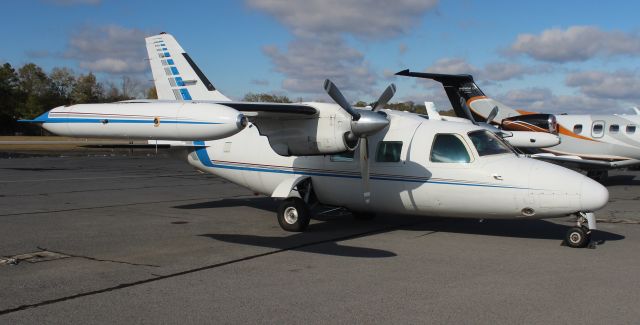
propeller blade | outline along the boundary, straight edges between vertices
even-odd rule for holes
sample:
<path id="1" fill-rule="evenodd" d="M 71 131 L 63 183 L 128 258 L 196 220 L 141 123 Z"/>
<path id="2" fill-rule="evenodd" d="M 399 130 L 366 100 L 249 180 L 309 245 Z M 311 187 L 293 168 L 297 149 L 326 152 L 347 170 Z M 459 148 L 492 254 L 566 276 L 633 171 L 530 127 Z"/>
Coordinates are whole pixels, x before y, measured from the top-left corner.
<path id="1" fill-rule="evenodd" d="M 370 187 L 369 180 L 370 176 L 369 169 L 368 144 L 368 140 L 367 137 L 362 137 L 360 140 L 360 161 L 361 173 L 363 188 L 363 195 L 365 203 L 368 204 L 370 203 Z"/>
<path id="2" fill-rule="evenodd" d="M 388 102 L 394 95 L 396 91 L 396 87 L 392 82 L 385 90 L 380 96 L 373 106 L 372 111 L 376 111 L 380 108 L 384 107 Z"/>
<path id="3" fill-rule="evenodd" d="M 473 116 L 469 108 L 466 103 L 465 99 L 462 97 L 460 97 L 460 104 L 462 108 L 467 116 L 467 117 L 474 125 L 478 125 L 478 124 L 473 117 Z"/>
<path id="4" fill-rule="evenodd" d="M 494 107 L 488 116 L 486 120 L 486 123 L 491 123 L 493 120 L 497 115 L 499 110 L 497 106 L 494 106 Z"/>
<path id="5" fill-rule="evenodd" d="M 330 79 L 326 79 L 324 83 L 324 88 L 328 95 L 340 106 L 348 113 L 351 115 L 353 120 L 356 121 L 360 119 L 360 114 L 354 110 L 334 83 Z"/>

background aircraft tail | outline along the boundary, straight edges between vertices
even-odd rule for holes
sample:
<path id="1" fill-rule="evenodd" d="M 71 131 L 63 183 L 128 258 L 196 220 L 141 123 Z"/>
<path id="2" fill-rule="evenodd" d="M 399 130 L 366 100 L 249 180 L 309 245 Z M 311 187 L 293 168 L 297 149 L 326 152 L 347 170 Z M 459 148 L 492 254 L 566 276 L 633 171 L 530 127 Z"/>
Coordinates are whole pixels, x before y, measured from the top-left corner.
<path id="1" fill-rule="evenodd" d="M 396 73 L 396 75 L 407 76 L 419 78 L 430 79 L 441 83 L 455 112 L 458 117 L 467 117 L 460 103 L 460 97 L 465 100 L 472 113 L 475 120 L 480 121 L 486 120 L 490 115 L 494 107 L 498 106 L 498 112 L 493 121 L 500 121 L 505 118 L 521 115 L 522 113 L 506 105 L 486 96 L 474 81 L 472 76 L 463 74 L 459 75 L 440 74 L 434 73 L 411 72 L 407 69 Z"/>
<path id="2" fill-rule="evenodd" d="M 146 38 L 146 44 L 149 60 L 158 97 L 158 99 L 165 100 L 198 100 L 229 101 L 231 100 L 217 90 L 195 63 L 191 57 L 186 53 L 172 35 L 165 33 L 160 33 L 159 35 L 151 36 Z"/>

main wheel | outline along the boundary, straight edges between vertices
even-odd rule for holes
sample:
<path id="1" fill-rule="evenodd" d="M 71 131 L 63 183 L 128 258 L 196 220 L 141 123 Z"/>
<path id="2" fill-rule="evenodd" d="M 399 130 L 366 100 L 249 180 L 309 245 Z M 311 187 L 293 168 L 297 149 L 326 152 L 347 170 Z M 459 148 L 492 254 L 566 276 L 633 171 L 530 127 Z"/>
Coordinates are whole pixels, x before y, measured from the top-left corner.
<path id="1" fill-rule="evenodd" d="M 307 227 L 310 221 L 310 213 L 309 208 L 303 200 L 299 198 L 288 198 L 282 202 L 278 209 L 277 214 L 278 222 L 282 229 L 287 231 L 298 232 L 304 231 Z"/>
<path id="2" fill-rule="evenodd" d="M 567 231 L 565 239 L 565 243 L 570 247 L 575 248 L 582 248 L 587 246 L 590 240 L 590 235 L 586 229 L 581 227 L 572 227 Z"/>

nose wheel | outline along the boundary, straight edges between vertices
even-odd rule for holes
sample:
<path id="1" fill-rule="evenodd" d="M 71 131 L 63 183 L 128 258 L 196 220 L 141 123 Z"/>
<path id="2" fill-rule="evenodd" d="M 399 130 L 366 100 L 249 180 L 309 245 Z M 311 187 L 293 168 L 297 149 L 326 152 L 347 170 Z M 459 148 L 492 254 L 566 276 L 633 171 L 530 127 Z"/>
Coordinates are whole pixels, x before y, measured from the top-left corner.
<path id="1" fill-rule="evenodd" d="M 591 232 L 584 227 L 572 227 L 567 231 L 565 239 L 565 244 L 570 247 L 575 248 L 582 248 L 586 247 L 589 243 L 591 239 Z"/>
<path id="2" fill-rule="evenodd" d="M 564 241 L 567 246 L 574 248 L 583 248 L 589 246 L 591 242 L 591 238 L 592 230 L 596 230 L 596 226 L 595 215 L 591 212 L 581 212 L 577 214 L 577 226 L 569 229 L 566 234 Z"/>

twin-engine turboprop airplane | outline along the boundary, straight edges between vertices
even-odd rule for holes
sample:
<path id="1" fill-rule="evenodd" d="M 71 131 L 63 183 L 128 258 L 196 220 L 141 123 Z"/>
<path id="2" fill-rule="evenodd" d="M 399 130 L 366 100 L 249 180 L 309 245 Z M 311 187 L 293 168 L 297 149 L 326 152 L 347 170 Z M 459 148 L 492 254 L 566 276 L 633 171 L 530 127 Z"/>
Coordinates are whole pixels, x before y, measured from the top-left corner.
<path id="1" fill-rule="evenodd" d="M 606 180 L 608 169 L 627 167 L 640 164 L 640 130 L 636 130 L 640 124 L 640 115 L 563 115 L 542 114 L 513 109 L 506 105 L 486 96 L 475 83 L 471 75 L 453 75 L 415 72 L 404 70 L 397 73 L 397 75 L 431 79 L 441 83 L 457 116 L 473 120 L 487 120 L 499 126 L 502 130 L 536 132 L 543 134 L 559 134 L 561 141 L 554 147 L 540 147 L 541 151 L 532 151 L 532 157 L 579 169 L 586 170 L 589 176 L 600 181 Z"/>
<path id="2" fill-rule="evenodd" d="M 331 81 L 325 80 L 324 89 L 337 104 L 310 102 L 294 104 L 248 103 L 230 101 L 215 89 L 171 35 L 161 34 L 147 39 L 153 73 L 162 101 L 145 100 L 110 104 L 78 105 L 56 108 L 33 121 L 57 133 L 74 136 L 77 129 L 82 131 L 82 136 L 116 136 L 148 139 L 153 138 L 183 140 L 171 143 L 184 146 L 188 162 L 199 170 L 217 175 L 256 192 L 282 200 L 277 213 L 279 225 L 287 231 L 303 231 L 309 224 L 312 206 L 319 204 L 347 208 L 357 217 L 369 218 L 375 213 L 405 214 L 467 218 L 537 219 L 577 215 L 577 226 L 569 229 L 565 241 L 570 247 L 582 247 L 588 244 L 591 232 L 596 226 L 594 213 L 608 202 L 608 189 L 583 175 L 555 165 L 516 155 L 502 139 L 482 127 L 473 124 L 427 119 L 415 114 L 382 109 L 395 93 L 395 86 L 389 86 L 370 109 L 354 109 Z M 166 106 L 176 109 L 160 117 L 157 109 Z M 180 136 L 171 136 L 171 130 L 177 126 L 185 130 Z M 74 116 L 59 115 L 63 111 L 74 112 Z M 209 110 L 211 114 L 199 115 L 192 113 Z M 134 110 L 136 117 L 122 117 Z M 137 111 L 143 104 L 147 112 Z M 160 133 L 162 128 L 170 129 L 167 133 Z M 169 117 L 173 123 L 164 123 Z"/>

